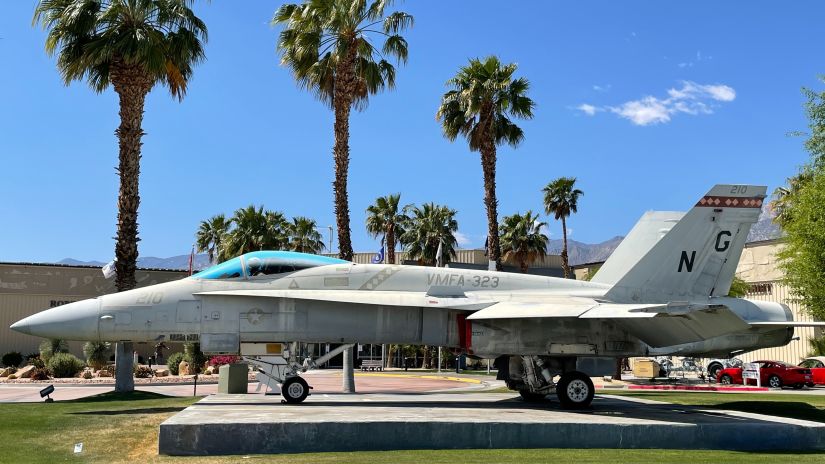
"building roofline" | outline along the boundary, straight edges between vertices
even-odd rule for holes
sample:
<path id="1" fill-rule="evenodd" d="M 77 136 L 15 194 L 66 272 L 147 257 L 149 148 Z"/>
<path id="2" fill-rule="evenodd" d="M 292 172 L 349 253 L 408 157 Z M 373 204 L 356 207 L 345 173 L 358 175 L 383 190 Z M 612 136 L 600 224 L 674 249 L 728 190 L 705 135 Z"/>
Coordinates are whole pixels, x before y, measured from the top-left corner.
<path id="1" fill-rule="evenodd" d="M 102 266 L 92 265 L 67 264 L 63 263 L 45 263 L 23 262 L 10 262 L 0 261 L 0 266 L 6 265 L 47 267 L 74 268 L 87 269 L 102 269 Z M 139 271 L 152 271 L 175 272 L 184 272 L 188 273 L 188 269 L 153 268 L 144 268 L 140 267 L 135 269 Z"/>

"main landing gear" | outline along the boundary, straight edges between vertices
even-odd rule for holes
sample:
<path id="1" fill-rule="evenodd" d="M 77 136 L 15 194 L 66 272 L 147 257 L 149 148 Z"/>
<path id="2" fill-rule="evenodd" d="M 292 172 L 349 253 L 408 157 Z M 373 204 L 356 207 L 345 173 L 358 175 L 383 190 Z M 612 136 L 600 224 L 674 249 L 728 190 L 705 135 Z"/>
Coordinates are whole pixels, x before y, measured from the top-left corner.
<path id="1" fill-rule="evenodd" d="M 499 371 L 498 379 L 504 380 L 510 389 L 518 391 L 524 401 L 531 402 L 543 402 L 548 394 L 555 392 L 562 407 L 566 409 L 584 409 L 590 406 L 593 400 L 595 391 L 594 385 L 590 377 L 583 373 L 575 370 L 575 359 L 565 358 L 549 358 L 534 356 L 502 356 L 495 361 Z M 552 380 L 558 375 L 558 381 Z"/>
<path id="2" fill-rule="evenodd" d="M 279 356 L 263 355 L 243 355 L 244 360 L 256 367 L 257 372 L 256 376 L 259 383 L 258 390 L 263 386 L 267 387 L 266 395 L 274 395 L 281 394 L 283 398 L 282 402 L 289 404 L 297 404 L 303 402 L 309 395 L 312 387 L 299 375 L 309 370 L 313 369 L 339 354 L 354 345 L 350 344 L 342 345 L 326 354 L 313 360 L 305 359 L 303 363 L 299 363 L 295 354 L 297 345 L 291 344 L 292 349 L 285 349 Z"/>

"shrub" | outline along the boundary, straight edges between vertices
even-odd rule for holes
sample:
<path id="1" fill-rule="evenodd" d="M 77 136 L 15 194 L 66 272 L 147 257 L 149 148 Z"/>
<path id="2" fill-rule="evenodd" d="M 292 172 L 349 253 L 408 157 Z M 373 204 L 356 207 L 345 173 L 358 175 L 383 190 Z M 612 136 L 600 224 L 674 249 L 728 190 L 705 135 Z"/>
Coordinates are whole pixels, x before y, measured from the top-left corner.
<path id="1" fill-rule="evenodd" d="M 146 366 L 136 365 L 134 368 L 134 376 L 137 378 L 151 378 L 154 374 L 153 370 Z"/>
<path id="2" fill-rule="evenodd" d="M 83 351 L 87 364 L 94 369 L 100 369 L 106 365 L 111 345 L 107 342 L 93 342 L 89 341 L 84 344 Z"/>
<path id="3" fill-rule="evenodd" d="M 88 380 L 93 378 L 92 372 L 87 370 L 83 372 L 82 378 Z"/>
<path id="4" fill-rule="evenodd" d="M 68 345 L 66 341 L 61 339 L 49 339 L 42 341 L 39 347 L 40 357 L 44 363 L 48 363 L 52 356 L 58 353 L 68 353 Z"/>
<path id="5" fill-rule="evenodd" d="M 39 357 L 32 358 L 28 363 L 36 368 L 45 368 L 45 362 L 38 356 Z"/>
<path id="6" fill-rule="evenodd" d="M 212 366 L 219 366 L 227 364 L 239 363 L 241 360 L 241 356 L 227 355 L 218 355 L 210 358 L 208 364 Z"/>
<path id="7" fill-rule="evenodd" d="M 32 371 L 31 376 L 30 375 L 31 380 L 49 380 L 50 376 L 50 371 L 46 368 L 37 368 Z"/>
<path id="8" fill-rule="evenodd" d="M 85 363 L 74 355 L 67 353 L 56 353 L 51 357 L 47 363 L 47 366 L 55 378 L 65 378 L 74 377 L 84 369 Z"/>
<path id="9" fill-rule="evenodd" d="M 4 366 L 9 367 L 17 367 L 23 362 L 23 357 L 21 353 L 14 351 L 6 353 L 2 357 L 2 362 Z"/>
<path id="10" fill-rule="evenodd" d="M 190 374 L 197 374 L 201 372 L 207 360 L 205 355 L 200 349 L 199 343 L 185 343 L 184 346 L 185 353 L 184 358 L 190 365 Z"/>
<path id="11" fill-rule="evenodd" d="M 171 375 L 179 375 L 179 366 L 180 362 L 184 359 L 184 353 L 172 353 L 167 359 L 168 368 Z"/>

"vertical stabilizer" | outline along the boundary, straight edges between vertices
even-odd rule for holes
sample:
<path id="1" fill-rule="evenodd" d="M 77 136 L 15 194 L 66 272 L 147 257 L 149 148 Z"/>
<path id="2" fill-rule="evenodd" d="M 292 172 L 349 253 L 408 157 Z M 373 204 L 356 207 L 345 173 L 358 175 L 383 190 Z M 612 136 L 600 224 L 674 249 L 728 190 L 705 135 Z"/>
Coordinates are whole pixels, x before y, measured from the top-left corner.
<path id="1" fill-rule="evenodd" d="M 593 282 L 614 285 L 661 239 L 665 236 L 686 213 L 682 212 L 656 211 L 649 211 L 644 214 L 606 261 L 598 270 L 591 280 Z"/>
<path id="2" fill-rule="evenodd" d="M 751 225 L 757 221 L 767 190 L 766 186 L 732 185 L 716 185 L 660 240 L 623 276 L 617 280 L 614 286 L 605 296 L 611 300 L 619 302 L 637 302 L 664 303 L 702 297 L 726 295 L 728 291 Z"/>

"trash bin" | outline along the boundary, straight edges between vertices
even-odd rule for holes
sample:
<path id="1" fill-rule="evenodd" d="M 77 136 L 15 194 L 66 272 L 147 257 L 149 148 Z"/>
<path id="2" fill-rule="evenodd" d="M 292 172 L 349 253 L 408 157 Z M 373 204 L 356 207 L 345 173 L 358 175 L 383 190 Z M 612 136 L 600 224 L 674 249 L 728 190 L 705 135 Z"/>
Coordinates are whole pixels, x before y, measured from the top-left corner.
<path id="1" fill-rule="evenodd" d="M 218 393 L 227 394 L 243 394 L 247 393 L 248 379 L 248 365 L 243 363 L 235 363 L 221 366 L 219 369 L 219 374 Z"/>

